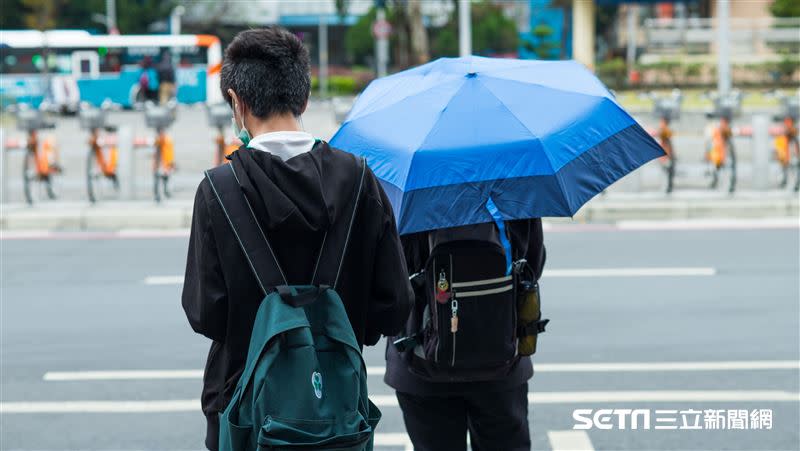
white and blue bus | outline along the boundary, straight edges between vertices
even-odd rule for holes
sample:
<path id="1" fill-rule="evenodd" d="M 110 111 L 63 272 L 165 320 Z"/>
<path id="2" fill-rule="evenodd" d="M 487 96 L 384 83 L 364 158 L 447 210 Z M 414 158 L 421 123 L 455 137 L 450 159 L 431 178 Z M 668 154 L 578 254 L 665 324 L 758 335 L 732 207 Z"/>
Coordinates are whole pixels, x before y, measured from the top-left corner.
<path id="1" fill-rule="evenodd" d="M 11 103 L 29 103 L 36 106 L 45 101 L 63 110 L 75 110 L 80 101 L 98 105 L 107 99 L 126 107 L 132 106 L 140 96 L 139 81 L 142 71 L 142 61 L 147 58 L 155 65 L 168 49 L 175 66 L 177 100 L 182 103 L 216 103 L 222 101 L 219 85 L 222 51 L 219 39 L 211 35 L 94 35 L 82 30 L 22 31 L 0 30 L 0 96 L 4 105 Z"/>

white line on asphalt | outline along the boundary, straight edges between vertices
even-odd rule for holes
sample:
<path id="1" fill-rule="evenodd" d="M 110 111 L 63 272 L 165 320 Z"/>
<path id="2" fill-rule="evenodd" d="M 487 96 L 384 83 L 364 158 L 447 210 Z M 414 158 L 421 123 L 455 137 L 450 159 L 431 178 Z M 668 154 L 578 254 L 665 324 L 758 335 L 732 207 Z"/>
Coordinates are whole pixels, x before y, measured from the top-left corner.
<path id="1" fill-rule="evenodd" d="M 713 276 L 717 273 L 715 268 L 707 267 L 655 267 L 651 268 L 609 268 L 577 269 L 558 269 L 544 270 L 542 277 L 548 278 L 589 277 L 665 277 L 688 276 Z"/>
<path id="2" fill-rule="evenodd" d="M 800 393 L 777 390 L 705 391 L 697 391 L 604 391 L 548 392 L 528 393 L 528 401 L 533 404 L 574 404 L 634 402 L 800 402 Z M 182 400 L 117 401 L 7 402 L 0 403 L 0 413 L 5 414 L 44 413 L 135 413 L 195 411 L 200 409 L 200 399 Z M 376 395 L 371 397 L 374 404 L 380 407 L 394 407 L 398 405 L 397 398 L 393 395 Z"/>
<path id="3" fill-rule="evenodd" d="M 689 371 L 725 371 L 748 370 L 793 370 L 800 369 L 800 361 L 783 360 L 760 361 L 654 362 L 617 362 L 595 363 L 535 363 L 534 368 L 537 373 L 564 372 L 584 373 L 599 372 L 666 372 Z M 169 379 L 201 379 L 203 375 L 203 370 L 197 369 L 187 369 L 183 370 L 120 370 L 53 372 L 46 372 L 43 377 L 43 381 L 83 381 L 106 380 L 146 380 Z M 367 372 L 368 376 L 383 376 L 386 368 L 382 366 L 367 366 Z"/>
<path id="4" fill-rule="evenodd" d="M 184 276 L 149 276 L 144 279 L 144 284 L 149 285 L 179 285 L 183 284 Z"/>
<path id="5" fill-rule="evenodd" d="M 716 275 L 716 269 L 711 267 L 655 267 L 651 268 L 591 268 L 569 269 L 545 269 L 543 275 L 546 278 L 570 278 L 593 277 L 666 277 L 689 276 L 712 276 Z M 149 276 L 144 279 L 145 285 L 179 285 L 183 283 L 183 276 L 173 275 L 166 276 Z"/>
<path id="6" fill-rule="evenodd" d="M 563 430 L 565 431 L 548 431 L 547 436 L 553 451 L 594 451 L 594 448 L 587 433 L 584 431 Z"/>
<path id="7" fill-rule="evenodd" d="M 190 229 L 186 228 L 182 228 L 178 229 L 123 229 L 116 232 L 118 238 L 163 238 L 184 237 L 188 237 L 190 234 Z"/>
<path id="8" fill-rule="evenodd" d="M 797 228 L 800 226 L 800 221 L 795 217 L 790 217 L 786 218 L 733 219 L 705 219 L 683 220 L 656 221 L 636 220 L 621 220 L 616 223 L 617 230 L 624 231 L 685 230 L 736 230 L 759 229 L 774 229 Z"/>
<path id="9" fill-rule="evenodd" d="M 202 379 L 203 375 L 203 370 L 124 370 L 122 371 L 93 371 L 71 372 L 47 372 L 43 377 L 43 381 L 81 381 L 104 380 L 143 380 L 166 379 Z"/>
<path id="10" fill-rule="evenodd" d="M 800 393 L 777 390 L 755 390 L 725 391 L 711 390 L 707 391 L 699 390 L 688 390 L 686 391 L 600 391 L 554 392 L 528 392 L 528 401 L 532 404 L 573 404 L 632 402 L 771 402 L 800 402 Z M 392 395 L 378 395 L 369 397 L 377 407 L 393 407 L 399 405 L 396 397 Z"/>

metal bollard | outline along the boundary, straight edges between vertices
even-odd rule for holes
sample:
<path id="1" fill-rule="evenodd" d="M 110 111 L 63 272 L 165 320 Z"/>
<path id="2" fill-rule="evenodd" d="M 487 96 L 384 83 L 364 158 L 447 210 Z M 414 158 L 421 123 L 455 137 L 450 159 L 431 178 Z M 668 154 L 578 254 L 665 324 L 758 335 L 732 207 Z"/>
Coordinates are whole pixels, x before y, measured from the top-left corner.
<path id="1" fill-rule="evenodd" d="M 121 192 L 121 198 L 125 200 L 131 200 L 135 198 L 135 159 L 133 143 L 132 131 L 129 126 L 121 126 L 118 130 L 119 153 L 124 156 L 123 164 L 120 167 L 120 172 L 121 182 L 120 186 Z"/>
<path id="2" fill-rule="evenodd" d="M 753 179 L 753 187 L 757 190 L 766 190 L 770 188 L 770 152 L 769 117 L 765 115 L 754 115 L 752 119 L 752 129 L 753 133 L 752 137 Z"/>

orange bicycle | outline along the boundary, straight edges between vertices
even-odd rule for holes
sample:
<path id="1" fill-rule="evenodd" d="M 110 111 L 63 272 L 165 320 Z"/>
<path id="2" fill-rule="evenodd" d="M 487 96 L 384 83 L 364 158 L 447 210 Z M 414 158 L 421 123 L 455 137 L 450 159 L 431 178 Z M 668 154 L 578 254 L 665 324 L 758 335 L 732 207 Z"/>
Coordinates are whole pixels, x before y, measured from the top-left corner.
<path id="1" fill-rule="evenodd" d="M 682 92 L 675 88 L 669 96 L 660 96 L 652 92 L 642 95 L 654 102 L 654 113 L 659 120 L 659 124 L 657 129 L 651 133 L 658 141 L 666 155 L 660 158 L 661 165 L 665 172 L 667 178 L 665 192 L 672 193 L 674 186 L 674 180 L 676 172 L 676 157 L 672 141 L 673 131 L 670 126 L 671 121 L 679 118 L 682 101 Z"/>
<path id="2" fill-rule="evenodd" d="M 710 166 L 709 170 L 711 176 L 710 189 L 717 189 L 720 180 L 728 177 L 727 191 L 732 194 L 735 190 L 737 179 L 736 154 L 732 138 L 733 134 L 731 123 L 733 119 L 739 112 L 741 106 L 742 94 L 739 90 L 734 90 L 723 97 L 715 93 L 706 96 L 714 102 L 713 110 L 706 113 L 707 118 L 719 118 L 719 124 L 711 130 L 710 140 L 707 144 L 706 160 Z"/>
<path id="3" fill-rule="evenodd" d="M 773 118 L 777 121 L 781 121 L 782 125 L 781 132 L 774 138 L 773 145 L 775 153 L 775 157 L 781 166 L 782 174 L 781 181 L 779 185 L 782 189 L 787 186 L 792 164 L 792 160 L 796 158 L 796 167 L 797 173 L 793 191 L 800 191 L 800 145 L 798 142 L 798 133 L 797 122 L 800 115 L 800 99 L 796 96 L 788 96 L 782 93 L 775 92 L 771 95 L 781 101 L 781 113 Z"/>
<path id="4" fill-rule="evenodd" d="M 146 125 L 156 130 L 156 135 L 152 142 L 153 153 L 154 197 L 157 203 L 162 200 L 162 195 L 167 198 L 171 197 L 168 182 L 175 169 L 175 155 L 173 138 L 166 132 L 167 128 L 173 124 L 176 118 L 177 103 L 173 100 L 164 105 L 157 105 L 152 102 L 146 102 L 144 112 Z"/>
<path id="5" fill-rule="evenodd" d="M 226 157 L 239 148 L 235 141 L 226 142 L 225 135 L 225 128 L 231 125 L 231 111 L 227 104 L 223 103 L 220 103 L 209 106 L 207 112 L 210 125 L 216 128 L 218 133 L 215 139 L 216 148 L 215 149 L 215 165 L 218 166 L 227 162 Z"/>
<path id="6" fill-rule="evenodd" d="M 13 109 L 15 113 L 17 122 L 17 128 L 27 134 L 26 141 L 18 143 L 18 147 L 25 149 L 25 156 L 23 164 L 23 189 L 26 202 L 30 205 L 45 195 L 49 199 L 56 199 L 56 194 L 53 185 L 53 177 L 62 172 L 58 157 L 58 151 L 54 139 L 51 135 L 40 140 L 39 131 L 46 129 L 55 129 L 55 123 L 47 121 L 43 109 L 34 108 L 26 104 L 18 104 Z"/>
<path id="7" fill-rule="evenodd" d="M 119 198 L 120 187 L 117 174 L 118 158 L 118 152 L 115 126 L 107 124 L 106 119 L 107 110 L 111 107 L 110 103 L 105 102 L 99 109 L 85 103 L 80 104 L 79 119 L 81 127 L 90 131 L 89 146 L 89 151 L 87 155 L 87 192 L 90 203 L 94 203 L 99 199 Z"/>

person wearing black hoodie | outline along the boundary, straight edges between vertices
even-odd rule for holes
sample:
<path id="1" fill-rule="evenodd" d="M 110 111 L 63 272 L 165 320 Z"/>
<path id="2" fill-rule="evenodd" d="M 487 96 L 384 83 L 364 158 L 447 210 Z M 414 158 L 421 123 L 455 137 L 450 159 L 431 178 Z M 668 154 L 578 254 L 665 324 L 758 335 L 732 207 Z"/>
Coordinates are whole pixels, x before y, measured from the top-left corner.
<path id="1" fill-rule="evenodd" d="M 298 38 L 284 29 L 275 27 L 240 32 L 227 48 L 221 74 L 221 87 L 224 98 L 232 106 L 234 127 L 245 145 L 228 157 L 261 227 L 264 231 L 290 284 L 307 284 L 312 276 L 314 262 L 322 244 L 323 235 L 346 210 L 352 198 L 348 195 L 361 172 L 355 156 L 333 148 L 303 131 L 299 119 L 307 105 L 310 88 L 308 52 Z M 234 236 L 207 180 L 202 180 L 196 192 L 182 299 L 182 304 L 192 329 L 212 340 L 203 378 L 202 409 L 207 419 L 206 447 L 211 450 L 218 449 L 219 415 L 231 398 L 244 366 L 254 319 L 263 295 Z M 393 335 L 400 331 L 409 314 L 413 297 L 391 205 L 373 173 L 368 168 L 352 227 L 352 236 L 345 254 L 337 288 L 360 346 L 376 344 L 381 335 Z"/>

